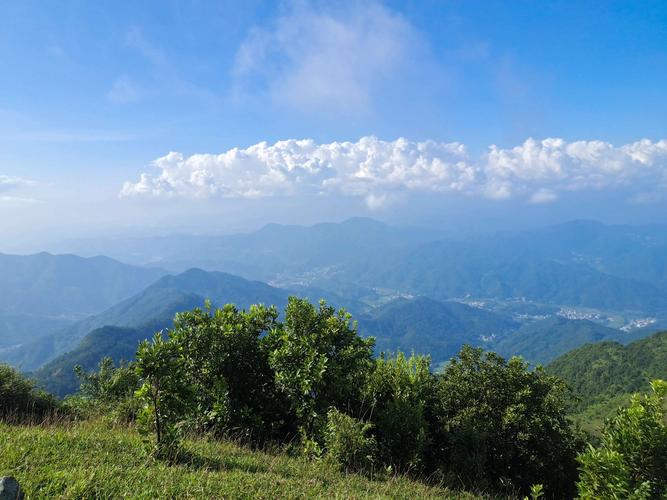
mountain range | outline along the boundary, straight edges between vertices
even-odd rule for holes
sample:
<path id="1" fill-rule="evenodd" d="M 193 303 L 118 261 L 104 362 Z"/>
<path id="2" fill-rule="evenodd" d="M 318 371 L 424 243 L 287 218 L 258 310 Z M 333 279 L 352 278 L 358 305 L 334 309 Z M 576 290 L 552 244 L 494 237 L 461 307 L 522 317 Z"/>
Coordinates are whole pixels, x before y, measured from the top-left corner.
<path id="1" fill-rule="evenodd" d="M 328 301 L 353 313 L 362 335 L 377 337 L 377 352 L 401 350 L 432 355 L 435 367 L 443 364 L 466 343 L 495 350 L 506 356 L 521 355 L 532 363 L 545 363 L 584 344 L 609 340 L 627 344 L 667 324 L 667 294 L 665 290 L 667 259 L 667 237 L 661 227 L 610 226 L 582 221 L 529 231 L 463 238 L 447 237 L 444 232 L 410 228 L 396 228 L 368 219 L 354 219 L 338 224 L 320 224 L 312 227 L 269 225 L 253 233 L 224 236 L 182 236 L 78 243 L 84 254 L 106 246 L 115 257 L 126 257 L 130 265 L 105 257 L 40 254 L 28 256 L 0 255 L 0 359 L 37 375 L 42 384 L 61 394 L 74 389 L 73 367 L 76 363 L 91 369 L 106 354 L 118 359 L 131 359 L 139 341 L 170 325 L 176 312 L 202 306 L 207 298 L 216 306 L 231 302 L 242 308 L 258 302 L 284 307 L 290 294 Z"/>
<path id="2" fill-rule="evenodd" d="M 505 299 L 515 297 L 525 297 L 536 302 L 627 311 L 666 312 L 667 307 L 667 232 L 663 226 L 612 226 L 590 221 L 577 221 L 533 230 L 469 237 L 452 237 L 441 231 L 395 228 L 370 219 L 356 218 L 337 224 L 320 224 L 308 227 L 271 224 L 255 232 L 225 236 L 180 236 L 71 243 L 68 248 L 77 249 L 85 255 L 103 250 L 107 244 L 112 256 L 137 264 L 150 264 L 178 272 L 195 266 L 207 270 L 222 271 L 287 287 L 310 285 L 347 295 L 354 289 L 381 288 L 396 292 L 424 295 L 441 300 L 467 296 Z"/>

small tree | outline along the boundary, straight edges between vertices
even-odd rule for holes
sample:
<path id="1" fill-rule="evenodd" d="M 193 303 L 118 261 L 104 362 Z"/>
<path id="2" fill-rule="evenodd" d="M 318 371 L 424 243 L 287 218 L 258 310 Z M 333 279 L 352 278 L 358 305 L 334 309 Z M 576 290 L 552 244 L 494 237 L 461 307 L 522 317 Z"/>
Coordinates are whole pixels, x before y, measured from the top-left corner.
<path id="1" fill-rule="evenodd" d="M 145 433 L 154 433 L 155 437 L 154 451 L 157 457 L 173 459 L 178 451 L 180 443 L 180 432 L 184 421 L 189 414 L 188 409 L 192 404 L 192 390 L 185 382 L 184 362 L 180 346 L 174 342 L 165 341 L 160 331 L 153 337 L 152 342 L 145 341 L 140 344 L 136 358 L 136 371 L 142 382 L 142 384 L 135 394 L 144 405 L 139 417 L 140 430 Z"/>
<path id="2" fill-rule="evenodd" d="M 382 356 L 376 360 L 374 369 L 369 378 L 364 390 L 364 401 L 370 405 L 369 419 L 373 422 L 380 449 L 380 456 L 384 463 L 403 471 L 411 470 L 420 467 L 423 461 L 423 453 L 429 437 L 428 423 L 426 419 L 426 406 L 431 398 L 434 385 L 434 378 L 430 370 L 430 357 L 413 355 L 408 358 L 401 352 L 394 357 Z"/>
<path id="3" fill-rule="evenodd" d="M 273 307 L 253 306 L 247 311 L 239 310 L 231 304 L 212 311 L 209 302 L 205 308 L 177 314 L 169 341 L 179 344 L 185 374 L 194 391 L 194 417 L 200 427 L 220 434 L 228 433 L 256 441 L 275 436 L 278 430 L 284 430 L 286 420 L 284 399 L 277 389 L 274 373 L 269 365 L 268 352 L 263 347 L 260 339 L 277 325 L 278 311 Z"/>
<path id="4" fill-rule="evenodd" d="M 327 455 L 334 461 L 346 472 L 370 472 L 375 464 L 377 452 L 377 444 L 372 432 L 372 424 L 363 422 L 332 408 L 327 415 L 327 421 L 324 438 Z"/>
<path id="5" fill-rule="evenodd" d="M 364 380 L 372 366 L 373 339 L 362 339 L 358 334 L 349 314 L 343 310 L 337 311 L 322 300 L 318 309 L 306 300 L 290 297 L 286 310 L 284 325 L 277 325 L 265 339 L 271 366 L 275 372 L 277 384 L 287 397 L 296 415 L 304 442 L 314 439 L 321 440 L 322 429 L 328 409 L 332 407 L 342 410 L 359 409 L 361 392 Z"/>
<path id="6" fill-rule="evenodd" d="M 667 429 L 665 407 L 667 395 L 667 382 L 656 380 L 651 383 L 653 393 L 649 395 L 634 394 L 628 407 L 619 409 L 617 415 L 606 424 L 603 433 L 601 445 L 598 449 L 591 447 L 577 458 L 580 464 L 580 478 L 577 485 L 580 497 L 588 499 L 599 498 L 663 498 L 667 493 Z"/>
<path id="7" fill-rule="evenodd" d="M 139 409 L 138 400 L 133 396 L 139 385 L 139 377 L 133 364 L 121 362 L 117 367 L 110 357 L 104 357 L 98 365 L 98 370 L 87 372 L 79 365 L 75 366 L 75 373 L 80 381 L 80 388 L 78 394 L 65 400 L 65 405 L 72 413 L 87 417 L 91 414 L 103 414 L 113 421 L 130 422 L 135 420 Z"/>
<path id="8" fill-rule="evenodd" d="M 527 364 L 518 357 L 507 361 L 495 353 L 486 353 L 481 349 L 464 346 L 458 357 L 453 359 L 437 379 L 436 396 L 431 415 L 435 436 L 430 457 L 457 480 L 469 486 L 528 493 L 533 484 L 543 484 L 548 496 L 565 497 L 573 494 L 576 478 L 576 456 L 582 444 L 574 432 L 566 416 L 567 388 L 558 378 L 548 375 L 540 368 L 530 371 Z"/>

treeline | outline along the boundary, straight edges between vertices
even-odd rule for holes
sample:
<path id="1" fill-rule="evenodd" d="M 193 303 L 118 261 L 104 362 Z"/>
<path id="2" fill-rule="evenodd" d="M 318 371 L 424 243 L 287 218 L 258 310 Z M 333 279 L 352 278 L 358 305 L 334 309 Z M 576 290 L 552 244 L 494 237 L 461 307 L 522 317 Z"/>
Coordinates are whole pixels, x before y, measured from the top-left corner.
<path id="1" fill-rule="evenodd" d="M 531 369 L 520 358 L 505 359 L 493 353 L 466 346 L 439 374 L 432 371 L 429 357 L 400 354 L 373 357 L 374 340 L 360 337 L 350 315 L 326 305 L 291 298 L 282 318 L 274 307 L 254 306 L 245 312 L 229 305 L 219 309 L 197 309 L 177 315 L 172 329 L 141 344 L 134 363 L 116 366 L 107 358 L 97 372 L 87 373 L 80 369 L 81 394 L 63 403 L 73 412 L 85 413 L 86 408 L 102 409 L 115 420 L 136 421 L 140 430 L 149 436 L 154 455 L 170 461 L 179 455 L 184 437 L 194 433 L 239 439 L 254 447 L 276 443 L 315 459 L 328 460 L 347 471 L 368 474 L 378 471 L 402 473 L 459 488 L 511 495 L 542 494 L 555 498 L 661 498 L 667 487 L 667 427 L 664 420 L 665 383 L 655 382 L 653 396 L 638 396 L 608 424 L 598 448 L 591 447 L 567 418 L 572 396 L 563 381 L 539 368 Z"/>

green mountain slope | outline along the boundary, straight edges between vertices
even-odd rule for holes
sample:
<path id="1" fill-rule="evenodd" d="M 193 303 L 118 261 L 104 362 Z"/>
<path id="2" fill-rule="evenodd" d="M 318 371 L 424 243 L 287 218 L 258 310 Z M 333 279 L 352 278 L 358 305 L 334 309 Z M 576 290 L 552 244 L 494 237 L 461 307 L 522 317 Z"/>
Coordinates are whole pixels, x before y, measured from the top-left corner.
<path id="1" fill-rule="evenodd" d="M 115 326 L 135 328 L 149 323 L 157 329 L 166 328 L 171 322 L 175 313 L 198 306 L 203 306 L 204 298 L 197 295 L 171 289 L 151 289 L 140 294 L 134 298 L 128 299 L 102 313 L 83 320 L 69 327 L 50 335 L 34 339 L 18 348 L 4 353 L 3 360 L 25 371 L 33 371 L 60 354 L 74 349 L 77 345 L 89 332 L 105 326 Z"/>
<path id="2" fill-rule="evenodd" d="M 366 336 L 375 336 L 377 340 L 376 352 L 399 350 L 431 355 L 435 365 L 448 360 L 458 352 L 463 344 L 481 345 L 484 343 L 481 337 L 496 334 L 503 334 L 517 327 L 514 322 L 500 315 L 454 302 L 441 302 L 423 297 L 412 299 L 397 299 L 377 309 L 370 314 L 362 317 L 359 321 L 360 332 Z"/>
<path id="3" fill-rule="evenodd" d="M 164 274 L 162 270 L 130 266 L 106 257 L 83 258 L 72 255 L 53 255 L 46 253 L 24 256 L 0 254 L 0 312 L 7 313 L 39 314 L 45 316 L 68 316 L 93 314 L 135 294 Z"/>
<path id="4" fill-rule="evenodd" d="M 55 334 L 36 339 L 19 348 L 4 354 L 4 360 L 26 371 L 34 370 L 63 353 L 71 351 L 89 332 L 107 326 L 115 326 L 141 329 L 149 326 L 154 329 L 161 329 L 169 326 L 176 313 L 196 307 L 203 307 L 205 299 L 209 299 L 215 304 L 233 303 L 242 308 L 248 307 L 255 303 L 275 304 L 281 307 L 287 302 L 288 293 L 260 282 L 252 282 L 224 273 L 209 273 L 195 269 L 176 276 L 165 276 L 138 294 L 110 308 L 102 313 L 83 320 Z"/>
<path id="5" fill-rule="evenodd" d="M 549 372 L 564 379 L 582 399 L 578 406 L 580 410 L 632 392 L 648 390 L 648 384 L 651 379 L 667 379 L 667 332 L 660 332 L 648 337 L 631 343 L 625 346 L 615 342 L 604 342 L 586 345 L 560 356 L 546 367 Z"/>
<path id="6" fill-rule="evenodd" d="M 73 350 L 58 357 L 37 370 L 33 375 L 40 387 L 57 396 L 62 397 L 77 391 L 80 383 L 74 371 L 75 366 L 79 365 L 88 371 L 95 369 L 103 358 L 109 356 L 117 363 L 123 360 L 130 360 L 134 359 L 138 344 L 143 340 L 150 337 L 161 328 L 149 325 L 137 328 L 127 328 L 112 326 L 106 326 L 95 330 L 86 335 Z"/>
<path id="7" fill-rule="evenodd" d="M 571 350 L 588 343 L 597 342 L 607 339 L 615 339 L 622 335 L 620 331 L 597 324 L 587 320 L 573 320 L 555 316 L 543 320 L 530 322 L 523 325 L 517 330 L 499 340 L 491 348 L 505 357 L 520 355 L 530 362 L 537 364 L 544 364 Z"/>

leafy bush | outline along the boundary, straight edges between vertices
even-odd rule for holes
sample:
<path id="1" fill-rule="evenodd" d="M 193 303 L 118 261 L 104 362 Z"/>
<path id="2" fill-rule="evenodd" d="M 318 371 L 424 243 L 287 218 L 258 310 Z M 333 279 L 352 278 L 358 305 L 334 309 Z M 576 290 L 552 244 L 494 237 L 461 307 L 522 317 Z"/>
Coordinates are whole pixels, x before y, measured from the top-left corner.
<path id="1" fill-rule="evenodd" d="M 226 434 L 253 442 L 262 442 L 267 439 L 280 437 L 289 431 L 291 423 L 286 415 L 288 404 L 276 385 L 275 375 L 269 363 L 269 355 L 261 340 L 268 332 L 277 327 L 278 313 L 275 308 L 254 305 L 247 311 L 239 311 L 231 304 L 212 312 L 209 303 L 205 310 L 198 309 L 177 315 L 173 329 L 170 333 L 170 342 L 178 345 L 179 354 L 182 359 L 184 375 L 193 390 L 193 417 L 199 427 L 219 434 Z"/>
<path id="2" fill-rule="evenodd" d="M 0 364 L 0 420 L 10 419 L 14 421 L 27 422 L 33 422 L 42 420 L 51 416 L 58 410 L 59 405 L 56 399 L 49 394 L 36 388 L 34 382 L 27 379 L 16 370 L 4 364 Z"/>
<path id="3" fill-rule="evenodd" d="M 109 357 L 105 357 L 100 361 L 97 371 L 86 372 L 79 364 L 75 368 L 75 372 L 80 382 L 80 390 L 75 396 L 65 399 L 64 404 L 76 415 L 82 417 L 101 414 L 109 418 L 114 422 L 126 423 L 134 421 L 141 408 L 140 403 L 134 396 L 136 391 L 139 387 L 139 377 L 133 363 L 122 363 L 118 366 L 114 365 L 113 360 Z"/>
<path id="4" fill-rule="evenodd" d="M 563 497 L 573 495 L 577 471 L 575 458 L 582 444 L 566 417 L 566 386 L 558 379 L 548 375 L 540 368 L 530 372 L 526 363 L 518 358 L 506 360 L 494 353 L 484 353 L 482 349 L 465 346 L 437 378 L 436 396 L 431 415 L 434 437 L 429 454 L 431 468 L 439 467 L 455 480 L 469 486 L 508 491 L 513 490 L 528 493 L 532 484 L 543 484 L 547 495 Z"/>
<path id="5" fill-rule="evenodd" d="M 151 342 L 145 341 L 140 344 L 137 354 L 136 367 L 137 372 L 143 383 L 136 393 L 137 398 L 144 404 L 138 417 L 139 429 L 144 435 L 155 434 L 155 440 L 153 448 L 154 455 L 160 458 L 174 459 L 179 452 L 182 430 L 192 399 L 191 388 L 186 385 L 183 361 L 178 344 L 163 339 L 162 333 L 157 333 Z"/>
<path id="6" fill-rule="evenodd" d="M 665 407 L 665 401 L 667 397 L 667 382 L 657 380 L 651 383 L 653 393 L 649 395 L 634 394 L 628 408 L 621 408 L 615 417 L 606 423 L 602 437 L 602 443 L 599 449 L 591 447 L 577 458 L 580 464 L 580 478 L 577 484 L 581 498 L 663 498 L 667 493 L 667 429 Z"/>
<path id="7" fill-rule="evenodd" d="M 288 440 L 299 427 L 303 443 L 310 442 L 321 447 L 327 408 L 358 408 L 364 377 L 372 365 L 372 340 L 361 339 L 351 324 L 349 314 L 321 304 L 318 311 L 308 301 L 291 298 L 285 313 L 285 323 L 279 323 L 277 309 L 254 305 L 249 311 L 240 311 L 230 304 L 212 313 L 209 303 L 206 308 L 178 314 L 166 341 L 160 334 L 151 341 L 142 343 L 137 354 L 136 370 L 143 383 L 137 394 L 144 404 L 141 416 L 142 429 L 154 432 L 158 449 L 179 441 L 175 431 L 185 425 L 206 431 L 246 438 L 252 442 L 262 442 L 267 438 Z M 96 376 L 90 385 L 97 390 L 99 380 Z"/>
<path id="8" fill-rule="evenodd" d="M 422 465 L 424 448 L 429 437 L 428 423 L 426 419 L 426 405 L 432 397 L 434 385 L 434 378 L 430 371 L 430 358 L 412 355 L 409 359 L 401 352 L 394 357 L 387 357 L 383 354 L 376 362 L 364 391 L 365 400 L 371 404 L 370 419 L 375 427 L 375 431 L 380 447 L 380 455 L 383 463 L 401 471 L 416 469 Z"/>
<path id="9" fill-rule="evenodd" d="M 80 394 L 95 401 L 105 403 L 115 403 L 124 400 L 133 395 L 138 387 L 139 378 L 132 364 L 122 363 L 116 367 L 113 361 L 110 357 L 105 357 L 100 361 L 97 371 L 85 372 L 79 364 L 75 368 L 75 372 L 80 382 Z"/>
<path id="10" fill-rule="evenodd" d="M 269 333 L 265 340 L 269 353 L 270 364 L 275 373 L 278 386 L 286 396 L 296 417 L 302 439 L 320 440 L 328 409 L 332 407 L 352 413 L 358 412 L 361 406 L 361 393 L 364 379 L 372 368 L 373 339 L 362 339 L 358 334 L 349 314 L 342 310 L 338 311 L 321 300 L 318 309 L 306 300 L 290 297 L 286 310 L 284 324 L 278 324 Z"/>
<path id="11" fill-rule="evenodd" d="M 339 465 L 345 472 L 367 472 L 371 470 L 376 461 L 377 447 L 377 442 L 371 434 L 372 424 L 366 423 L 349 416 L 332 407 L 327 414 L 327 423 L 325 433 L 325 444 L 328 456 Z"/>

